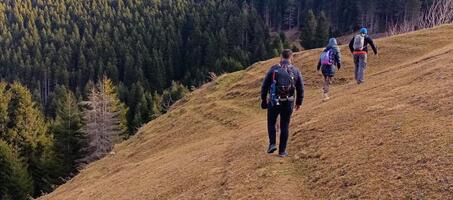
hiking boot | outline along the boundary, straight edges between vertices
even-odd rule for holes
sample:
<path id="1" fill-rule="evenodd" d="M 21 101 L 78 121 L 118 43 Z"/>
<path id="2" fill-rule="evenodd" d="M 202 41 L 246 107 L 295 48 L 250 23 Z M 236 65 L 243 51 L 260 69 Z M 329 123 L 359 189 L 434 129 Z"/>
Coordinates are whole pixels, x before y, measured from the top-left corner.
<path id="1" fill-rule="evenodd" d="M 269 145 L 267 152 L 269 154 L 271 154 L 277 150 L 277 149 L 276 145 L 272 144 L 273 145 Z"/>
<path id="2" fill-rule="evenodd" d="M 283 157 L 288 157 L 288 153 L 286 151 L 284 152 L 280 152 L 279 155 L 280 157 L 285 158 Z"/>
<path id="3" fill-rule="evenodd" d="M 328 93 L 324 93 L 323 95 L 323 99 L 321 100 L 325 101 L 327 101 L 331 98 L 328 96 Z"/>

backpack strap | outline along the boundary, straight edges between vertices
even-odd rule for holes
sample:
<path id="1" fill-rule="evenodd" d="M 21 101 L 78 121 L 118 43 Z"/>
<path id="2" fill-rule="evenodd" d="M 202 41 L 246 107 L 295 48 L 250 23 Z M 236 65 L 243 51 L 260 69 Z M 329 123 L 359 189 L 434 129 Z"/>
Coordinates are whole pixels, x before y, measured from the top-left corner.
<path id="1" fill-rule="evenodd" d="M 294 65 L 291 64 L 287 66 L 287 73 L 290 75 L 291 79 L 291 86 L 294 87 L 295 85 L 295 80 L 294 67 L 295 69 Z"/>
<path id="2" fill-rule="evenodd" d="M 277 95 L 277 79 L 278 69 L 273 69 L 272 76 L 272 81 L 271 86 L 269 90 L 270 96 L 271 105 L 279 105 L 279 103 Z"/>
<path id="3" fill-rule="evenodd" d="M 273 72 L 272 77 L 272 81 L 276 81 L 277 79 L 278 69 L 274 69 Z M 275 67 L 281 67 L 279 63 L 278 65 L 274 66 Z"/>

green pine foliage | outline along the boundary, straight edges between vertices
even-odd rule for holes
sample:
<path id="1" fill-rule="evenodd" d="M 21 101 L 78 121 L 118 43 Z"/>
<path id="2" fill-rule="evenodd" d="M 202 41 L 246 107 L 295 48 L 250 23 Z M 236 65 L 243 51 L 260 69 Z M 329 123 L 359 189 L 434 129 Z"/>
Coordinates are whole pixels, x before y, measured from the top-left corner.
<path id="1" fill-rule="evenodd" d="M 318 23 L 316 17 L 313 12 L 312 10 L 309 10 L 306 15 L 306 17 L 303 24 L 304 24 L 301 30 L 301 44 L 304 48 L 309 49 L 318 47 L 317 46 L 317 39 L 316 37 L 318 28 L 317 30 Z"/>
<path id="2" fill-rule="evenodd" d="M 186 87 L 182 85 L 175 82 L 172 82 L 172 86 L 166 90 L 164 92 L 162 96 L 162 104 L 164 107 L 164 109 L 169 109 L 170 106 L 178 100 L 184 97 L 189 91 Z"/>
<path id="3" fill-rule="evenodd" d="M 12 147 L 2 140 L 0 140 L 0 199 L 5 200 L 23 200 L 28 199 L 28 194 L 31 194 L 33 190 L 33 183 L 31 178 L 28 173 L 26 166 L 20 159 L 18 154 Z"/>
<path id="4" fill-rule="evenodd" d="M 362 27 L 367 27 L 371 33 L 379 33 L 386 32 L 389 27 L 396 23 L 411 22 L 419 20 L 420 13 L 427 7 L 422 5 L 428 5 L 433 2 L 426 0 L 394 1 L 390 0 L 381 0 L 359 1 L 353 0 L 305 1 L 301 0 L 298 9 L 301 17 L 298 19 L 303 23 L 300 23 L 301 38 L 301 45 L 306 49 L 318 48 L 324 46 L 329 37 L 339 36 L 352 33 Z"/>
<path id="5" fill-rule="evenodd" d="M 0 83 L 0 97 L 1 95 L 0 102 L 0 137 L 5 138 L 6 138 L 6 133 L 8 130 L 9 117 L 8 114 L 8 106 L 11 99 L 11 93 L 6 91 L 9 89 L 9 86 L 6 86 L 8 85 L 1 82 Z"/>
<path id="6" fill-rule="evenodd" d="M 218 74 L 242 69 L 254 62 L 268 58 L 269 50 L 266 44 L 271 41 L 269 33 L 258 12 L 252 5 L 243 2 L 216 0 L 195 2 L 187 0 L 175 1 L 116 0 L 93 0 L 89 1 L 69 0 L 41 1 L 24 0 L 20 1 L 0 1 L 0 77 L 7 81 L 19 81 L 33 91 L 35 98 L 42 104 L 46 117 L 55 118 L 55 93 L 58 86 L 63 86 L 75 93 L 78 99 L 86 98 L 93 83 L 99 82 L 105 74 L 115 86 L 122 85 L 126 91 L 143 90 L 140 95 L 127 92 L 121 93 L 120 100 L 130 108 L 128 115 L 128 131 L 134 130 L 138 124 L 147 123 L 150 113 L 139 113 L 138 104 L 156 91 L 161 95 L 165 89 L 171 87 L 173 80 L 180 82 L 188 87 L 199 86 L 207 81 L 209 72 Z"/>
<path id="7" fill-rule="evenodd" d="M 329 38 L 329 34 L 330 26 L 329 21 L 328 21 L 326 16 L 325 16 L 324 12 L 321 12 L 318 18 L 318 20 L 316 30 L 314 45 L 316 47 L 321 47 L 327 45 L 327 42 Z"/>
<path id="8" fill-rule="evenodd" d="M 77 171 L 78 166 L 76 161 L 82 158 L 82 154 L 81 149 L 85 146 L 83 143 L 83 132 L 81 131 L 82 125 L 81 115 L 75 95 L 64 87 L 58 87 L 56 91 L 57 100 L 55 104 L 56 117 L 51 126 L 51 131 L 54 135 L 55 141 L 55 149 L 57 157 L 57 161 L 60 163 L 61 169 L 59 169 L 60 176 L 64 178 L 73 176 Z"/>
<path id="9" fill-rule="evenodd" d="M 0 96 L 4 97 L 0 102 L 0 139 L 6 143 L 17 152 L 17 156 L 21 162 L 21 166 L 27 166 L 26 169 L 32 179 L 31 183 L 33 187 L 26 187 L 31 189 L 27 189 L 29 195 L 35 196 L 52 189 L 51 187 L 55 182 L 57 177 L 52 171 L 57 165 L 53 149 L 53 138 L 48 132 L 48 128 L 41 112 L 32 100 L 32 96 L 28 89 L 17 83 L 7 85 L 0 82 Z"/>

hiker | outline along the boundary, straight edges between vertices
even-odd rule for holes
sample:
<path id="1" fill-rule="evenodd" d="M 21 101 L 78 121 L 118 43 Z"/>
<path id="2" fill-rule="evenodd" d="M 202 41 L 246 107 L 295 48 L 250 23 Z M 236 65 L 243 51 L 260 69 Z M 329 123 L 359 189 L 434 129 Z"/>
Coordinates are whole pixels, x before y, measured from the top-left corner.
<path id="1" fill-rule="evenodd" d="M 280 64 L 271 67 L 265 76 L 261 90 L 261 109 L 267 109 L 267 121 L 269 141 L 269 145 L 267 153 L 271 154 L 277 150 L 276 143 L 276 126 L 277 118 L 280 114 L 280 132 L 279 155 L 281 157 L 287 157 L 288 155 L 286 148 L 287 144 L 290 120 L 294 108 L 297 112 L 302 105 L 304 94 L 303 78 L 300 72 L 292 63 L 292 58 L 293 54 L 290 49 L 283 50 Z M 270 95 L 268 100 L 268 94 Z M 294 101 L 295 103 L 295 109 L 294 106 Z"/>
<path id="2" fill-rule="evenodd" d="M 369 35 L 368 37 L 368 30 L 365 28 L 361 28 L 358 34 L 352 38 L 352 39 L 349 44 L 349 48 L 353 56 L 355 67 L 355 79 L 358 85 L 364 83 L 364 72 L 367 66 L 367 65 L 368 43 L 372 48 L 375 55 L 379 54 L 378 53 L 377 49 L 373 41 Z"/>
<path id="3" fill-rule="evenodd" d="M 337 69 L 338 67 L 338 71 L 341 67 L 341 58 L 340 49 L 335 38 L 330 38 L 327 46 L 323 51 L 321 54 L 318 64 L 317 69 L 317 71 L 321 70 L 324 78 L 323 91 L 323 101 L 327 101 L 330 98 L 328 94 L 330 85 Z"/>

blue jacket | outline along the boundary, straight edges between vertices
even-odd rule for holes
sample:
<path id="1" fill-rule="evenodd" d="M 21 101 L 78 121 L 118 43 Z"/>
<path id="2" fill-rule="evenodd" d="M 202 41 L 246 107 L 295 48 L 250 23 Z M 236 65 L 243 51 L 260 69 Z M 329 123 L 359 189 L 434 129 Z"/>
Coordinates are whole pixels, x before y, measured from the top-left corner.
<path id="1" fill-rule="evenodd" d="M 304 96 L 304 89 L 303 78 L 300 71 L 295 67 L 291 67 L 288 69 L 292 70 L 295 77 L 295 85 L 296 101 L 296 105 L 302 105 Z M 268 71 L 264 78 L 261 90 L 261 100 L 263 101 L 267 101 L 267 96 L 269 92 L 271 84 L 272 84 L 272 75 L 274 70 L 278 67 L 280 67 L 280 65 L 275 65 Z M 281 65 L 288 65 L 293 66 L 287 61 L 282 61 Z"/>

